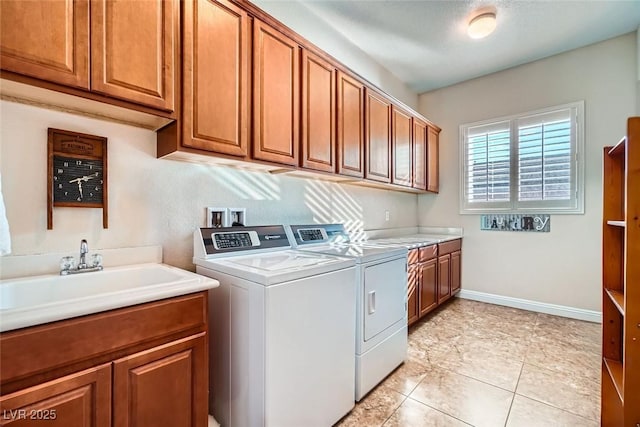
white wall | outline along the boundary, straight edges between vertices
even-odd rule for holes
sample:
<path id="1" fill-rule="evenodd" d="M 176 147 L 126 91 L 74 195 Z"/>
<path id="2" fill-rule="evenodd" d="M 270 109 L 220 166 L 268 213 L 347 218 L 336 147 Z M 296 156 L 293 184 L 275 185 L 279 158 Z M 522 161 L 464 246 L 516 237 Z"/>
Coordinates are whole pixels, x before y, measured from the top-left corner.
<path id="1" fill-rule="evenodd" d="M 348 39 L 320 19 L 301 3 L 296 1 L 270 0 L 252 0 L 253 3 L 321 49 L 325 51 L 372 83 L 411 107 L 417 110 L 418 98 L 416 93 L 410 90 L 406 84 L 400 80 L 387 69 L 375 61 Z"/>
<path id="2" fill-rule="evenodd" d="M 159 244 L 163 246 L 165 263 L 192 270 L 192 232 L 196 226 L 204 226 L 206 206 L 247 208 L 248 224 L 265 224 L 345 221 L 350 229 L 372 229 L 407 226 L 417 226 L 417 196 L 410 194 L 331 183 L 166 160 L 156 158 L 156 138 L 154 132 L 137 128 L 9 102 L 0 101 L 0 168 L 4 198 L 11 230 L 14 255 L 36 254 L 76 250 L 82 237 L 88 239 L 90 249 L 127 247 Z M 109 185 L 109 229 L 103 230 L 101 209 L 54 208 L 54 230 L 46 230 L 46 205 L 47 127 L 58 128 L 108 137 Z M 390 221 L 385 221 L 385 210 L 390 210 Z"/>
<path id="3" fill-rule="evenodd" d="M 465 234 L 463 252 L 463 289 L 599 311 L 601 306 L 601 184 L 602 146 L 615 144 L 626 131 L 626 118 L 634 114 L 636 107 L 636 35 L 632 33 L 607 41 L 421 95 L 419 111 L 443 128 L 440 138 L 440 192 L 439 196 L 423 195 L 419 197 L 419 225 L 464 226 Z M 552 215 L 551 233 L 528 233 L 479 231 L 480 215 L 459 215 L 459 125 L 585 99 L 586 167 L 585 215 Z"/>

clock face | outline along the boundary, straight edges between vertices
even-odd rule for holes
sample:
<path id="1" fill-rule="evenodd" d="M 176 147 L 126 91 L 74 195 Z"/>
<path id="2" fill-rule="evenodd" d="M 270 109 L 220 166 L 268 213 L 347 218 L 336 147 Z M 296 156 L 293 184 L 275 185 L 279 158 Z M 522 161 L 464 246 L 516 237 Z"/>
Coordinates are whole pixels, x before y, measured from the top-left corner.
<path id="1" fill-rule="evenodd" d="M 54 203 L 64 202 L 94 204 L 103 204 L 103 191 L 104 181 L 102 160 L 82 159 L 60 156 L 55 155 L 53 159 L 53 198 Z"/>

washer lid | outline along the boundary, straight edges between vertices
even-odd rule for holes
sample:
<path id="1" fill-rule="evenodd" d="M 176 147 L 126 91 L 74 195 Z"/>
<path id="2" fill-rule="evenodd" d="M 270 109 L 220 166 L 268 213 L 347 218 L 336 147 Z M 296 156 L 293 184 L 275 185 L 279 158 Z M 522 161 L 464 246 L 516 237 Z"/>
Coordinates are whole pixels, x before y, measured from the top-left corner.
<path id="1" fill-rule="evenodd" d="M 287 250 L 282 251 L 244 256 L 238 256 L 208 260 L 194 259 L 197 265 L 212 270 L 218 271 L 267 286 L 308 277 L 355 266 L 354 260 L 345 258 L 333 257 L 322 254 L 301 253 L 297 251 Z M 210 275 L 215 278 L 215 274 Z"/>
<path id="2" fill-rule="evenodd" d="M 314 253 L 321 253 L 330 255 L 346 257 L 355 259 L 356 263 L 362 263 L 380 260 L 381 259 L 394 258 L 407 256 L 407 249 L 403 247 L 399 246 L 394 247 L 390 246 L 374 245 L 359 243 L 354 244 L 317 246 L 306 248 L 301 246 L 297 250 Z"/>

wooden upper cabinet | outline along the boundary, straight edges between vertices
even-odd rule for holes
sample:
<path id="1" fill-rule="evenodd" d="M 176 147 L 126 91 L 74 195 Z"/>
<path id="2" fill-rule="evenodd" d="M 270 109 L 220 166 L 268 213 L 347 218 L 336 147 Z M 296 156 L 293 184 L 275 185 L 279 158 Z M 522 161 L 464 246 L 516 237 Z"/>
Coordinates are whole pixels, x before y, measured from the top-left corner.
<path id="1" fill-rule="evenodd" d="M 226 0 L 198 0 L 183 2 L 183 100 L 182 145 L 193 148 L 234 156 L 244 157 L 248 156 L 250 80 L 250 45 L 249 18 L 246 12 Z"/>
<path id="2" fill-rule="evenodd" d="M 0 5 L 0 65 L 2 69 L 56 83 L 89 90 L 89 5 L 87 0 L 30 1 L 18 0 L 1 0 Z"/>
<path id="3" fill-rule="evenodd" d="M 305 50 L 302 50 L 302 103 L 301 108 L 302 118 L 301 122 L 302 134 L 302 139 L 301 167 L 328 172 L 335 172 L 335 117 L 335 98 L 336 70 L 334 66 L 328 62 Z"/>
<path id="4" fill-rule="evenodd" d="M 412 118 L 411 114 L 393 105 L 392 114 L 392 176 L 391 183 L 411 187 L 412 185 L 412 161 L 413 153 L 412 130 Z"/>
<path id="5" fill-rule="evenodd" d="M 364 84 L 338 70 L 337 77 L 337 170 L 338 174 L 362 178 L 364 175 Z"/>
<path id="6" fill-rule="evenodd" d="M 108 363 L 9 394 L 0 396 L 0 411 L 3 415 L 0 421 L 0 425 L 21 426 L 39 426 L 62 427 L 74 426 L 83 427 L 111 427 L 111 364 Z"/>
<path id="7" fill-rule="evenodd" d="M 144 1 L 118 0 L 91 0 L 91 89 L 94 91 L 163 110 L 174 111 L 175 70 L 177 61 L 177 44 L 179 40 L 179 2 L 172 0 L 148 0 Z"/>
<path id="8" fill-rule="evenodd" d="M 427 124 L 423 121 L 415 117 L 414 117 L 412 122 L 413 126 L 413 180 L 412 187 L 421 190 L 426 190 L 427 184 Z"/>
<path id="9" fill-rule="evenodd" d="M 113 369 L 113 400 L 114 427 L 145 426 L 199 427 L 207 425 L 208 366 L 205 332 L 114 361 Z"/>
<path id="10" fill-rule="evenodd" d="M 428 126 L 427 137 L 427 191 L 438 193 L 439 191 L 439 134 L 440 130 L 430 126 Z"/>
<path id="11" fill-rule="evenodd" d="M 391 180 L 391 143 L 390 139 L 391 131 L 391 115 L 392 105 L 384 96 L 368 88 L 365 91 L 365 150 L 366 154 L 365 171 L 365 178 L 376 181 L 389 183 Z"/>
<path id="12" fill-rule="evenodd" d="M 253 104 L 254 108 L 253 125 L 253 159 L 295 166 L 298 166 L 300 107 L 299 108 L 300 48 L 297 43 L 280 32 L 257 19 L 254 20 L 253 55 Z"/>

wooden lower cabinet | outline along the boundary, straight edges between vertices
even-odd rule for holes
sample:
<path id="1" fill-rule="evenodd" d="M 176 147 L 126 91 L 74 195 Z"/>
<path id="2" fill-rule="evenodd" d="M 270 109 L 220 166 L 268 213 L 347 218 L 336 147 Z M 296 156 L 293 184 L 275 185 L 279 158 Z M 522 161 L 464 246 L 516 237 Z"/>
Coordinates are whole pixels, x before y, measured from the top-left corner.
<path id="1" fill-rule="evenodd" d="M 192 294 L 16 330 L 0 334 L 2 369 L 0 373 L 0 426 L 121 427 L 133 426 L 176 427 L 207 427 L 208 395 L 207 291 Z"/>
<path id="2" fill-rule="evenodd" d="M 461 287 L 461 251 L 456 251 L 451 254 L 451 265 L 450 263 L 451 275 L 450 274 L 451 285 L 450 294 L 453 295 L 460 291 Z"/>
<path id="3" fill-rule="evenodd" d="M 461 239 L 454 240 L 410 250 L 408 256 L 408 325 L 410 326 L 450 298 L 450 297 L 461 290 Z"/>
<path id="4" fill-rule="evenodd" d="M 437 294 L 438 281 L 437 270 L 437 259 L 431 259 L 420 265 L 421 286 L 420 295 L 420 316 L 423 316 L 435 308 L 439 302 Z"/>
<path id="5" fill-rule="evenodd" d="M 31 426 L 64 427 L 111 427 L 111 364 L 108 363 L 6 395 L 0 396 L 0 426 L 8 425 L 12 427 Z"/>
<path id="6" fill-rule="evenodd" d="M 451 271 L 450 273 L 451 258 L 449 254 L 447 254 L 439 257 L 437 262 L 438 266 L 438 303 L 443 302 L 449 298 L 451 294 Z"/>
<path id="7" fill-rule="evenodd" d="M 120 359 L 114 362 L 113 374 L 114 380 L 113 388 L 114 392 L 113 410 L 114 414 L 114 427 L 137 426 L 165 426 L 179 427 L 204 426 L 207 422 L 207 377 L 201 374 L 206 371 L 206 349 L 205 332 Z"/>
<path id="8" fill-rule="evenodd" d="M 419 282 L 418 271 L 419 269 L 417 265 L 413 265 L 408 268 L 408 279 L 409 283 L 408 288 L 408 306 L 407 310 L 408 320 L 408 324 L 410 325 L 416 322 L 419 318 L 420 311 L 419 310 Z"/>

